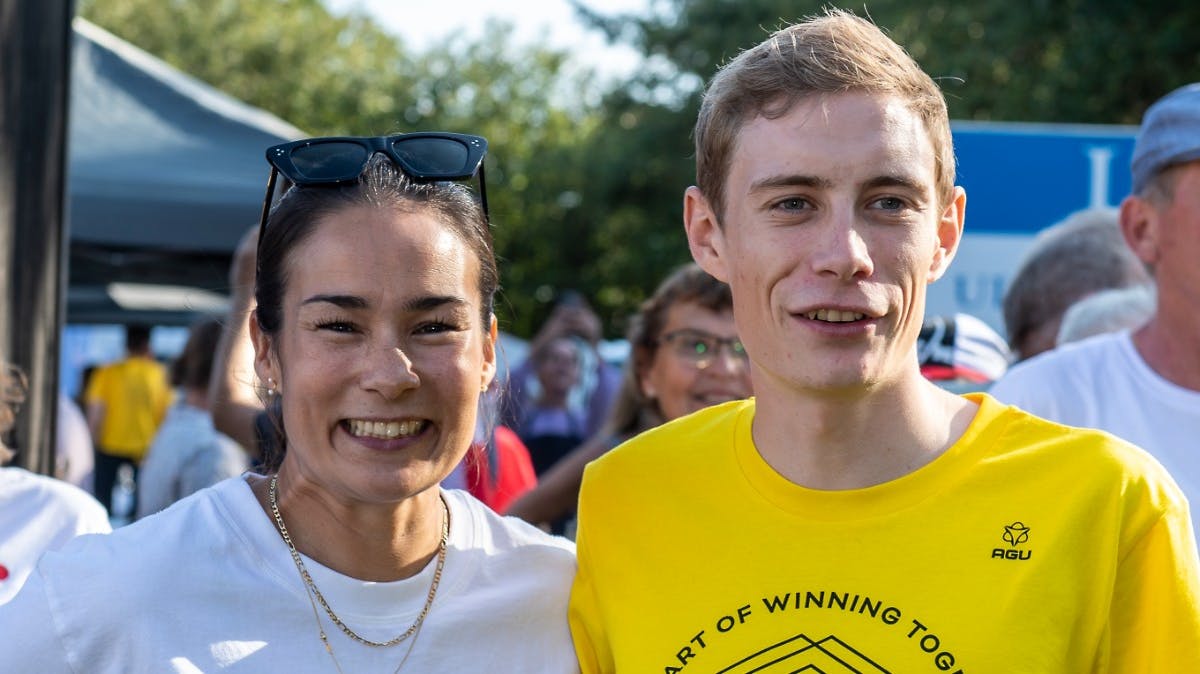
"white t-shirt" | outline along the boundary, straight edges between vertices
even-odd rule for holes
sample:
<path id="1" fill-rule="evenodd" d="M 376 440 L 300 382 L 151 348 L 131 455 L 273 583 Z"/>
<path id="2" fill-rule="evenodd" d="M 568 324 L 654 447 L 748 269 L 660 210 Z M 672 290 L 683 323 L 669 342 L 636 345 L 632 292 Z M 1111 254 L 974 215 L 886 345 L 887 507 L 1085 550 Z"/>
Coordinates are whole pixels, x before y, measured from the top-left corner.
<path id="1" fill-rule="evenodd" d="M 0 671 L 52 673 L 209 672 L 331 673 L 337 671 L 321 642 L 305 587 L 281 537 L 243 478 L 233 478 L 185 498 L 166 510 L 104 537 L 90 537 L 44 558 L 22 592 L 0 615 L 0 632 L 9 646 L 0 649 Z M 463 491 L 444 492 L 451 512 L 450 541 L 438 594 L 401 672 L 578 672 L 567 623 L 567 599 L 575 567 L 573 544 L 514 519 L 500 517 Z M 305 558 L 314 581 L 341 619 L 366 638 L 386 641 L 411 625 L 423 607 L 436 565 L 434 561 L 414 577 L 390 583 L 365 582 L 344 576 Z M 342 672 L 392 672 L 404 657 L 410 642 L 387 648 L 373 648 L 353 642 L 331 623 L 318 604 L 317 610 Z"/>
<path id="2" fill-rule="evenodd" d="M 1015 405 L 1038 416 L 1067 425 L 1102 429 L 1147 450 L 1168 470 L 1192 505 L 1193 522 L 1200 540 L 1200 521 L 1196 516 L 1196 504 L 1200 504 L 1200 392 L 1181 387 L 1164 379 L 1145 363 L 1133 344 L 1130 331 L 1100 335 L 1078 342 L 1067 344 L 1014 366 L 988 392 L 1003 402 Z"/>
<path id="3" fill-rule="evenodd" d="M 0 606 L 12 599 L 30 574 L 44 551 L 57 549 L 76 536 L 87 533 L 106 533 L 111 531 L 107 513 L 101 504 L 84 491 L 63 481 L 35 474 L 19 468 L 0 468 Z"/>

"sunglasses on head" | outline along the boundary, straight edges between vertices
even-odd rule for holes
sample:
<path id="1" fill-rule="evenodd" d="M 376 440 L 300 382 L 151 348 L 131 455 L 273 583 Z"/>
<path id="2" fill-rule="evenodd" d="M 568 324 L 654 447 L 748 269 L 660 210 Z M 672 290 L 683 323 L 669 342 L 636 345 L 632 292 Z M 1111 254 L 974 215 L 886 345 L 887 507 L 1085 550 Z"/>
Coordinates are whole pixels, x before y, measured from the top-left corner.
<path id="1" fill-rule="evenodd" d="M 443 132 L 416 132 L 412 133 L 375 137 L 329 137 L 305 139 L 276 145 L 267 149 L 266 158 L 272 167 L 267 187 L 259 230 L 260 240 L 271 208 L 278 175 L 282 175 L 293 184 L 300 186 L 334 185 L 357 181 L 375 154 L 383 153 L 412 180 L 419 182 L 467 180 L 478 174 L 480 202 L 486 220 L 488 216 L 483 160 L 487 150 L 487 140 L 480 136 Z"/>

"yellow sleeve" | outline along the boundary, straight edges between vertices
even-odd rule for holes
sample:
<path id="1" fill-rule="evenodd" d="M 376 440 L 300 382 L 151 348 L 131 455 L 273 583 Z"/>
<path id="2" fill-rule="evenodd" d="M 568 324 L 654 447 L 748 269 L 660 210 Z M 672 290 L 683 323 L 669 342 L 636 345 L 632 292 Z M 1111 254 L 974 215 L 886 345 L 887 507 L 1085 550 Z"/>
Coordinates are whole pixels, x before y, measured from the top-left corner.
<path id="1" fill-rule="evenodd" d="M 1163 514 L 1126 553 L 1119 565 L 1115 584 L 1109 624 L 1110 662 L 1102 671 L 1113 672 L 1200 673 L 1200 564 L 1197 557 L 1197 547 L 1186 506 L 1178 503 Z"/>

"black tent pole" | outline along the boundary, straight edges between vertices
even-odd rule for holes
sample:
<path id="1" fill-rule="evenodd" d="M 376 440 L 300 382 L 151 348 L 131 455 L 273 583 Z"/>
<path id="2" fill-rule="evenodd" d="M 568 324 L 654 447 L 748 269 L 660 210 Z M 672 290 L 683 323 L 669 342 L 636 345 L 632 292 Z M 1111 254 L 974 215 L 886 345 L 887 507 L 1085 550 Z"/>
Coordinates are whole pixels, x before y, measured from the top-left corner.
<path id="1" fill-rule="evenodd" d="M 12 439 L 18 452 L 17 464 L 46 475 L 53 472 L 60 333 L 62 323 L 66 233 L 64 199 L 70 58 L 74 0 L 5 1 L 0 9 L 0 262 L 5 272 L 0 280 L 0 349 L 4 358 L 24 370 L 30 383 L 27 401 L 19 412 Z"/>

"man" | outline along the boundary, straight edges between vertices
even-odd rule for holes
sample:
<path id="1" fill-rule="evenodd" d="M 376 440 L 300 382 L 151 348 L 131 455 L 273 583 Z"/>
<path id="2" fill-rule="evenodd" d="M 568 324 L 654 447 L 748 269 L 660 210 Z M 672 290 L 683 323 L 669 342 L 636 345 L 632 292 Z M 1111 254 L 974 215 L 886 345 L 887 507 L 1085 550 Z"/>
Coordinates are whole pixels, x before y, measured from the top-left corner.
<path id="1" fill-rule="evenodd" d="M 1139 329 L 1102 335 L 1053 351 L 1014 368 L 991 389 L 996 398 L 1062 424 L 1104 429 L 1149 451 L 1172 475 L 1192 504 L 1200 503 L 1200 82 L 1173 91 L 1148 109 L 1135 144 L 1132 164 L 1133 192 L 1120 206 L 1121 227 L 1130 249 L 1153 270 L 1157 297 L 1153 317 Z"/>
<path id="2" fill-rule="evenodd" d="M 128 513 L 114 513 L 112 499 L 114 485 L 121 465 L 129 465 L 136 483 L 137 467 L 147 451 L 171 401 L 172 395 L 165 368 L 154 359 L 150 346 L 150 327 L 132 324 L 126 328 L 126 358 L 99 369 L 92 377 L 85 392 L 86 414 L 95 447 L 95 495 L 111 514 L 133 518 L 133 507 Z"/>
<path id="3" fill-rule="evenodd" d="M 1104 434 L 1050 424 L 980 394 L 957 397 L 921 377 L 915 350 L 928 284 L 942 276 L 960 243 L 966 195 L 956 186 L 946 105 L 939 90 L 902 49 L 869 22 L 835 10 L 825 16 L 782 30 L 725 66 L 708 86 L 696 129 L 698 185 L 685 193 L 684 218 L 691 252 L 704 269 L 731 286 L 738 332 L 750 357 L 755 399 L 710 408 L 642 435 L 589 466 L 580 499 L 579 567 L 569 615 L 583 672 L 1200 672 L 1200 574 L 1185 501 L 1167 474 L 1146 453 Z"/>

